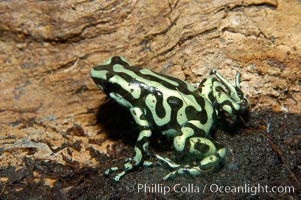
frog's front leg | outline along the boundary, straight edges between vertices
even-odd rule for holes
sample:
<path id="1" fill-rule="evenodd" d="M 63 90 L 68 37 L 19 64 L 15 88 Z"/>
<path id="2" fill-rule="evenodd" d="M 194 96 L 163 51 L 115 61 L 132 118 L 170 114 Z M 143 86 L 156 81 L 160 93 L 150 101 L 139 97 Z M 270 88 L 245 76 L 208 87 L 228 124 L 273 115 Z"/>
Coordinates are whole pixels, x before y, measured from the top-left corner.
<path id="1" fill-rule="evenodd" d="M 139 127 L 140 131 L 135 147 L 135 157 L 126 159 L 126 163 L 124 164 L 123 171 L 115 176 L 113 179 L 117 182 L 121 179 L 120 178 L 126 174 L 126 172 L 131 170 L 135 167 L 137 166 L 143 161 L 144 166 L 148 166 L 152 165 L 152 163 L 147 161 L 144 161 L 144 159 L 149 152 L 148 148 L 149 146 L 149 139 L 151 136 L 152 132 L 151 132 L 149 124 L 145 118 L 145 117 L 142 110 L 141 109 L 137 107 L 132 107 L 134 108 L 130 108 L 131 115 L 132 115 L 135 121 Z M 117 167 L 112 167 L 105 171 L 107 175 L 120 169 Z"/>

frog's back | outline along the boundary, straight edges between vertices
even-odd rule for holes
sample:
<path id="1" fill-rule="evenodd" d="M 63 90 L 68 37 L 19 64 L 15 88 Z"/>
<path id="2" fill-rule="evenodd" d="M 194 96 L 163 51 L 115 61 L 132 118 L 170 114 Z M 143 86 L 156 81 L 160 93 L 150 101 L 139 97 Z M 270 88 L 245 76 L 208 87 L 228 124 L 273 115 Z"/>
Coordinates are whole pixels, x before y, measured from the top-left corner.
<path id="1" fill-rule="evenodd" d="M 103 63 L 103 64 L 93 67 L 90 72 L 91 76 L 100 89 L 112 98 L 113 94 L 113 99 L 117 98 L 122 98 L 128 101 L 132 104 L 136 104 L 138 102 L 144 101 L 148 95 L 152 94 L 154 98 L 158 99 L 164 96 L 179 96 L 179 92 L 189 95 L 197 89 L 187 83 L 176 78 L 154 72 L 148 69 L 132 66 L 122 57 L 118 56 L 114 56 Z"/>

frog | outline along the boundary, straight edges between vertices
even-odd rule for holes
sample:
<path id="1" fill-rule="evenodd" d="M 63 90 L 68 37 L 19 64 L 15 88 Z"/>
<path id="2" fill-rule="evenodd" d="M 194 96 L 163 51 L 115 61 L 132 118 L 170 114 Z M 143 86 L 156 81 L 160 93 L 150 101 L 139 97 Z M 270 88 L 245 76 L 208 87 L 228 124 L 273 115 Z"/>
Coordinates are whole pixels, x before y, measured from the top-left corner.
<path id="1" fill-rule="evenodd" d="M 164 176 L 163 180 L 176 177 L 178 175 L 187 174 L 191 176 L 197 176 L 218 169 L 223 162 L 226 156 L 226 147 L 217 148 L 217 145 L 210 138 L 210 130 L 224 112 L 228 116 L 239 116 L 243 113 L 247 112 L 249 108 L 249 101 L 246 95 L 242 91 L 240 87 L 240 72 L 236 73 L 234 86 L 213 67 L 208 75 L 196 86 L 180 79 L 145 68 L 138 67 L 131 64 L 122 56 L 113 56 L 101 64 L 94 66 L 90 71 L 90 75 L 97 87 L 111 99 L 127 109 L 128 109 L 139 131 L 139 134 L 134 149 L 134 156 L 126 159 L 124 165 L 120 167 L 113 166 L 105 171 L 105 175 L 116 174 L 113 178 L 117 183 L 128 172 L 141 166 L 145 167 L 152 166 L 153 162 L 147 160 L 151 155 L 149 148 L 150 140 L 155 130 L 160 132 L 162 136 L 170 138 L 173 147 L 175 151 L 194 158 L 196 160 L 190 164 L 179 164 L 168 158 L 155 154 L 158 161 L 165 164 L 171 168 L 171 172 Z"/>

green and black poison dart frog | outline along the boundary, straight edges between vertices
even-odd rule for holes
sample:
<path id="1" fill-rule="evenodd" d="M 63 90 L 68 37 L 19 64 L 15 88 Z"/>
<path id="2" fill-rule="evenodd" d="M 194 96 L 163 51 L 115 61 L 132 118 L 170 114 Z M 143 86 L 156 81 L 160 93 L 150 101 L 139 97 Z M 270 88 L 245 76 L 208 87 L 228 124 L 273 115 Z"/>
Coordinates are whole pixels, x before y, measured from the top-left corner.
<path id="1" fill-rule="evenodd" d="M 186 82 L 170 76 L 154 72 L 148 69 L 132 66 L 122 57 L 118 56 L 114 56 L 100 65 L 96 66 L 91 69 L 90 74 L 97 86 L 106 94 L 118 103 L 130 110 L 130 112 L 140 131 L 135 147 L 135 156 L 126 160 L 121 172 L 114 176 L 114 180 L 118 182 L 121 177 L 138 165 L 149 166 L 153 164 L 145 159 L 149 156 L 149 140 L 152 135 L 152 130 L 159 130 L 164 135 L 173 139 L 173 145 L 176 151 L 193 156 L 197 158 L 197 165 L 180 165 L 167 158 L 156 155 L 157 159 L 165 163 L 174 170 L 162 178 L 165 180 L 178 174 L 189 174 L 195 176 L 216 169 L 226 156 L 226 148 L 217 149 L 211 140 L 208 139 L 208 134 L 214 123 L 218 118 L 220 112 L 226 113 L 230 116 L 236 116 L 243 112 L 248 110 L 249 105 L 249 101 L 240 89 L 240 74 L 237 72 L 235 85 L 230 84 L 225 78 L 214 69 L 211 70 L 210 75 L 201 82 L 197 88 L 191 85 Z M 117 167 L 112 167 L 105 171 L 106 175 L 121 169 Z"/>

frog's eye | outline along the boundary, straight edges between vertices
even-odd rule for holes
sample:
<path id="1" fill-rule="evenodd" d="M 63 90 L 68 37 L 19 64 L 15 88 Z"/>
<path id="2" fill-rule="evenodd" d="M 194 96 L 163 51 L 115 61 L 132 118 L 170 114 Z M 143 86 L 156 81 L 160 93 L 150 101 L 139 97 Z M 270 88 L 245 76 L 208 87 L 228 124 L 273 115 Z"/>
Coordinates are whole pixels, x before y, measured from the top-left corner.
<path id="1" fill-rule="evenodd" d="M 239 110 L 244 111 L 248 110 L 249 106 L 249 102 L 247 98 L 245 97 L 243 98 L 242 98 L 240 103 L 241 109 Z"/>
<path id="2" fill-rule="evenodd" d="M 243 98 L 241 102 L 241 104 L 248 104 L 248 102 L 246 98 Z"/>

